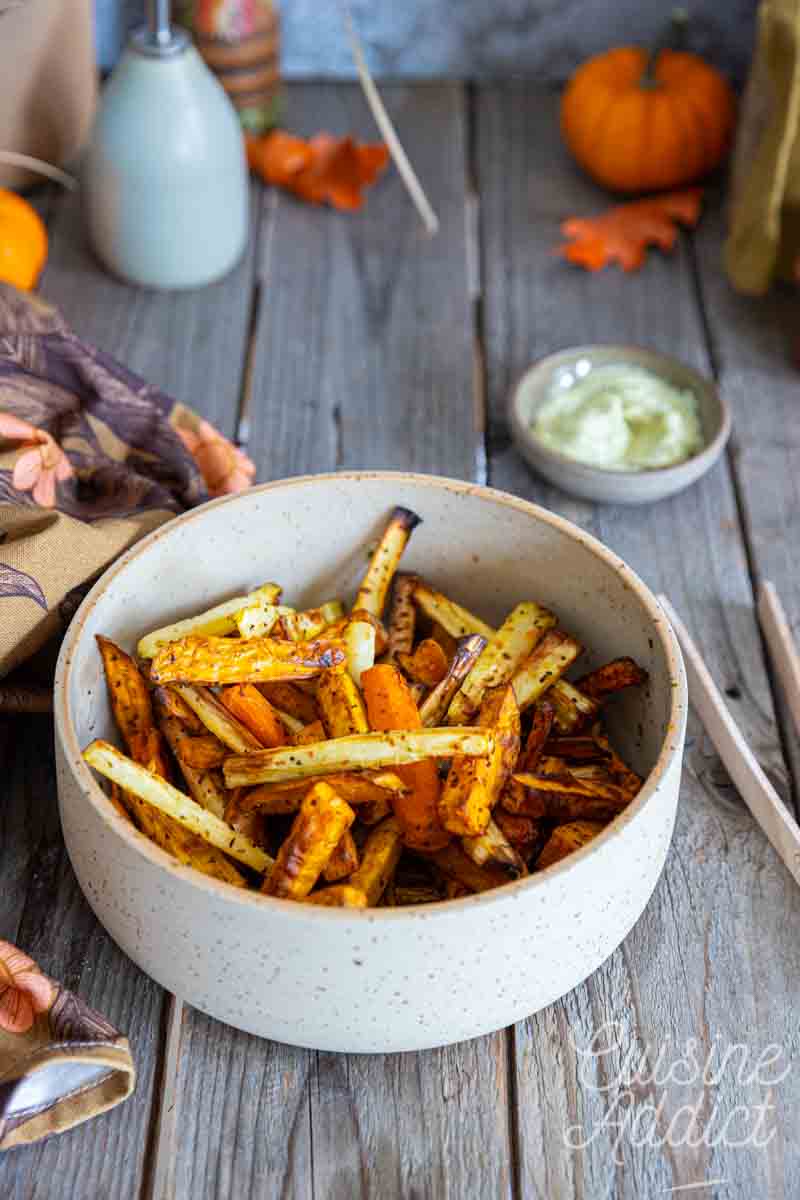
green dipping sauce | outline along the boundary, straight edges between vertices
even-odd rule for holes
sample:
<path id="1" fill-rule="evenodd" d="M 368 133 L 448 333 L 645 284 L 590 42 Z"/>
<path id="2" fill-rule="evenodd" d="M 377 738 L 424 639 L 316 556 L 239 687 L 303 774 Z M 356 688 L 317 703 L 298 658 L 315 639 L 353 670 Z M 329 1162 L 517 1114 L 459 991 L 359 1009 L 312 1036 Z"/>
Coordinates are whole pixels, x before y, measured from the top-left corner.
<path id="1" fill-rule="evenodd" d="M 669 466 L 682 462 L 702 449 L 704 442 L 696 398 L 692 390 L 680 390 L 656 374 L 638 366 L 622 363 L 593 367 L 584 359 L 552 386 L 532 425 L 533 431 L 546 446 L 574 460 L 605 469 L 635 471 Z"/>

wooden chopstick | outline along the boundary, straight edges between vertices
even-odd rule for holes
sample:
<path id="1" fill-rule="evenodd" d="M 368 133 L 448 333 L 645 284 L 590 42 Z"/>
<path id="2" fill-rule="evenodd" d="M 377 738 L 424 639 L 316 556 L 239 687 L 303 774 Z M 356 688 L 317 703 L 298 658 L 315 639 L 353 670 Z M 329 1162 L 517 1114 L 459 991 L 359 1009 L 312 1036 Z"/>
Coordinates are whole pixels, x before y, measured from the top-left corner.
<path id="1" fill-rule="evenodd" d="M 753 816 L 796 881 L 800 884 L 800 830 L 763 771 L 733 719 L 698 650 L 685 627 L 666 598 L 662 594 L 657 598 L 672 626 L 683 652 L 689 685 L 690 701 L 701 719 L 724 765 Z"/>
<path id="2" fill-rule="evenodd" d="M 800 735 L 800 657 L 783 607 L 774 585 L 768 581 L 764 581 L 759 589 L 758 606 L 759 621 L 770 653 L 771 660 L 780 681 L 784 697 L 791 713 L 798 735 Z"/>

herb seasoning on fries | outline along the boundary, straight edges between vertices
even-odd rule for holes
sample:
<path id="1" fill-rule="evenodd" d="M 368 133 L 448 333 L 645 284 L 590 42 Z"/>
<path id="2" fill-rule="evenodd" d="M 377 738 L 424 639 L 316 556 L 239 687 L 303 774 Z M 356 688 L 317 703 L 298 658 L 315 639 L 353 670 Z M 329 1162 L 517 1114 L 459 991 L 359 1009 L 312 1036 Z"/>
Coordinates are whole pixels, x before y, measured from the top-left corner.
<path id="1" fill-rule="evenodd" d="M 559 861 L 591 840 L 633 800 L 642 782 L 613 749 L 602 726 L 602 709 L 623 688 L 646 685 L 648 675 L 629 657 L 614 660 L 571 683 L 564 676 L 584 649 L 551 612 L 532 600 L 522 600 L 496 629 L 421 578 L 397 570 L 419 516 L 400 506 L 393 511 L 348 614 L 340 600 L 321 597 L 319 607 L 302 611 L 282 603 L 282 588 L 274 582 L 141 637 L 136 660 L 105 637 L 98 637 L 114 717 L 126 752 L 98 739 L 84 750 L 84 760 L 110 781 L 115 811 L 177 860 L 226 883 L 297 902 L 352 908 L 428 903 L 485 891 Z"/>

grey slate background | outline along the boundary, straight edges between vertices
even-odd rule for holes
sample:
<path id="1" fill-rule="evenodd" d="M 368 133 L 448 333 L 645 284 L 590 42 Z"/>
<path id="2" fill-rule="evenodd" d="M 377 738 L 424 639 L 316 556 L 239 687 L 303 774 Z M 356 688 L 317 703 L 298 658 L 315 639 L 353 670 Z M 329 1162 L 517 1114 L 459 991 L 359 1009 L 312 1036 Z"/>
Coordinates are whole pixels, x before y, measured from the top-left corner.
<path id="1" fill-rule="evenodd" d="M 386 78 L 443 77 L 494 79 L 527 77 L 542 83 L 562 83 L 580 61 L 613 45 L 650 43 L 663 27 L 675 5 L 672 0 L 351 0 L 351 10 L 374 72 Z M 343 32 L 340 0 L 280 0 L 283 36 L 283 68 L 286 78 L 354 78 L 353 64 Z M 740 83 L 745 78 L 754 38 L 756 0 L 696 0 L 688 4 L 691 22 L 690 48 L 708 57 Z M 143 0 L 95 0 L 99 62 L 106 69 L 115 61 L 127 30 L 142 19 Z"/>

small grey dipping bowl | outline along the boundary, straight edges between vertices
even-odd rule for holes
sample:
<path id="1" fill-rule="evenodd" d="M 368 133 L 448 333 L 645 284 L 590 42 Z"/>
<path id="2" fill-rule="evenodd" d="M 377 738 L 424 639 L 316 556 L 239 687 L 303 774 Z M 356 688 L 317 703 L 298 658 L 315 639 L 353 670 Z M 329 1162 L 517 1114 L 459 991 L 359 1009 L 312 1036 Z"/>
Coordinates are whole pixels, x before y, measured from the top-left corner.
<path id="1" fill-rule="evenodd" d="M 572 494 L 594 501 L 635 505 L 657 501 L 679 492 L 695 482 L 712 467 L 723 451 L 731 430 L 730 408 L 714 384 L 692 368 L 670 356 L 639 347 L 620 345 L 587 345 L 566 349 L 541 359 L 526 371 L 514 388 L 509 405 L 509 417 L 513 437 L 519 451 L 533 468 L 553 484 Z M 625 363 L 645 368 L 681 389 L 689 389 L 696 395 L 705 448 L 691 458 L 672 466 L 631 471 L 624 471 L 596 467 L 574 460 L 545 445 L 530 426 L 558 376 L 586 362 L 590 368 Z"/>

